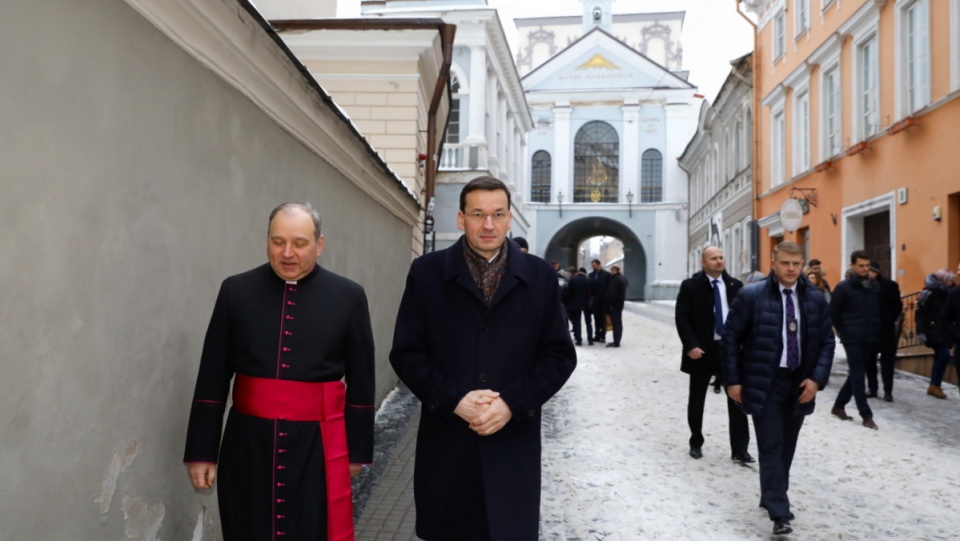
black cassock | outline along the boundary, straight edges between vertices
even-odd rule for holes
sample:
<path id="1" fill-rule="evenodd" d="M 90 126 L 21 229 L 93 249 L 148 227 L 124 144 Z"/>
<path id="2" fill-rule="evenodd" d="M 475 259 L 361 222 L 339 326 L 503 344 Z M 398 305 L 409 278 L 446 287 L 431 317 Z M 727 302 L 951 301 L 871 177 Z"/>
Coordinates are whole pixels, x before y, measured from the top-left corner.
<path id="1" fill-rule="evenodd" d="M 318 422 L 276 420 L 244 415 L 231 408 L 221 442 L 221 427 L 231 380 L 236 375 L 307 382 L 347 381 L 345 417 L 350 463 L 369 464 L 373 456 L 374 347 L 367 300 L 362 286 L 316 266 L 307 276 L 296 282 L 285 282 L 267 264 L 223 281 L 205 339 L 189 422 L 184 461 L 218 463 L 217 489 L 224 540 L 326 540 L 326 494 L 323 449 Z"/>

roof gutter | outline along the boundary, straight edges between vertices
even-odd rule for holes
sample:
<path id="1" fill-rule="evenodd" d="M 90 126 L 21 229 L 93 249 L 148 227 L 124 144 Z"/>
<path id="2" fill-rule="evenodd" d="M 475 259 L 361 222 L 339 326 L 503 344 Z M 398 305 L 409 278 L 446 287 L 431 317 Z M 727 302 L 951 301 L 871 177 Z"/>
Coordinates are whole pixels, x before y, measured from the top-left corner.
<path id="1" fill-rule="evenodd" d="M 759 159 L 759 110 L 760 102 L 759 97 L 760 81 L 758 39 L 758 26 L 739 9 L 743 0 L 736 0 L 736 11 L 753 29 L 754 45 L 752 59 L 753 96 L 753 122 L 752 131 L 753 143 L 752 168 L 753 184 L 752 215 L 756 225 L 758 217 L 760 186 L 760 179 L 757 166 Z M 754 252 L 751 263 L 751 271 L 759 271 L 760 253 Z M 759 251 L 759 242 L 755 248 Z"/>

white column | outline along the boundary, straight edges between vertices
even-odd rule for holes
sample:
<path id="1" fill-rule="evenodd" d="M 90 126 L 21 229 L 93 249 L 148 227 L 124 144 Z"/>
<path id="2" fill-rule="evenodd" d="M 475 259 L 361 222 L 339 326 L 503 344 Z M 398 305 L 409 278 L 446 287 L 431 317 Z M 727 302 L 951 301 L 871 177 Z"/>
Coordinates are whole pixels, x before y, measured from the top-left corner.
<path id="1" fill-rule="evenodd" d="M 485 132 L 485 122 L 487 73 L 486 66 L 486 52 L 483 45 L 470 46 L 470 77 L 469 86 L 470 90 L 469 97 L 469 133 L 464 143 L 480 144 L 486 141 Z"/>
<path id="2" fill-rule="evenodd" d="M 666 123 L 666 146 L 663 158 L 663 202 L 669 202 L 684 203 L 688 202 L 686 174 L 679 166 L 679 162 L 676 158 L 682 154 L 687 143 L 693 135 L 691 128 L 690 116 L 695 111 L 691 104 L 683 103 L 665 105 Z"/>
<path id="3" fill-rule="evenodd" d="M 502 92 L 497 91 L 497 116 L 496 120 L 497 126 L 497 149 L 498 167 L 499 171 L 508 171 L 508 166 L 507 147 L 509 136 L 507 122 L 507 114 L 506 99 Z"/>
<path id="4" fill-rule="evenodd" d="M 513 127 L 513 146 L 514 150 L 513 157 L 513 175 L 516 185 L 519 190 L 526 190 L 526 183 L 524 182 L 522 165 L 524 153 L 523 154 L 522 141 L 519 125 L 514 120 Z M 523 198 L 528 200 L 528 197 Z"/>
<path id="5" fill-rule="evenodd" d="M 622 106 L 623 122 L 622 128 L 623 138 L 620 148 L 620 154 L 623 158 L 623 166 L 621 170 L 619 202 L 627 202 L 627 192 L 632 192 L 634 196 L 633 202 L 640 202 L 639 180 L 640 176 L 639 163 L 640 124 L 639 119 L 640 107 L 636 104 L 626 104 Z"/>
<path id="6" fill-rule="evenodd" d="M 573 183 L 571 167 L 573 158 L 571 154 L 572 142 L 570 135 L 571 129 L 570 122 L 573 108 L 568 106 L 553 107 L 554 123 L 554 154 L 552 162 L 552 169 L 553 173 L 551 203 L 556 201 L 557 192 L 562 191 L 564 195 L 564 201 L 573 202 Z"/>

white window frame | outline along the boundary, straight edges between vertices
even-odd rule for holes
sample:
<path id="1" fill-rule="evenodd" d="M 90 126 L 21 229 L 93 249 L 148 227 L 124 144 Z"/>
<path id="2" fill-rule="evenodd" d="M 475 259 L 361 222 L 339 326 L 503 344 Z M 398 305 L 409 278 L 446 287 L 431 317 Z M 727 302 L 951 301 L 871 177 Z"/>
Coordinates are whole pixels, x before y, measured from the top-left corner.
<path id="1" fill-rule="evenodd" d="M 960 90 L 960 0 L 951 0 L 950 9 L 950 25 L 951 47 L 950 51 L 951 79 L 951 91 Z"/>
<path id="2" fill-rule="evenodd" d="M 852 36 L 851 81 L 852 94 L 850 115 L 852 131 L 852 138 L 856 141 L 866 140 L 880 130 L 880 85 L 879 70 L 881 69 L 879 53 L 880 41 L 880 8 L 875 2 L 867 2 L 838 29 L 840 34 Z"/>
<path id="3" fill-rule="evenodd" d="M 795 0 L 794 7 L 794 22 L 795 40 L 799 38 L 810 29 L 810 0 Z"/>
<path id="4" fill-rule="evenodd" d="M 786 30 L 785 26 L 786 22 L 785 11 L 781 8 L 774 14 L 772 22 L 772 40 L 773 62 L 775 63 L 784 57 L 786 46 Z"/>
<path id="5" fill-rule="evenodd" d="M 785 150 L 786 126 L 785 109 L 781 106 L 771 111 L 771 189 L 786 183 L 785 162 L 786 154 Z"/>
<path id="6" fill-rule="evenodd" d="M 808 86 L 794 90 L 793 107 L 793 175 L 796 176 L 811 168 L 810 121 L 810 94 Z"/>
<path id="7" fill-rule="evenodd" d="M 842 102 L 842 93 L 841 49 L 844 38 L 838 34 L 824 41 L 818 49 L 808 57 L 807 62 L 812 66 L 818 66 L 818 82 L 819 102 L 817 114 L 818 118 L 818 143 L 816 147 L 818 153 L 817 162 L 822 162 L 835 156 L 843 149 Z M 828 129 L 828 121 L 830 117 L 829 102 L 827 92 L 828 75 L 835 75 L 836 85 L 835 98 L 837 110 L 833 112 L 836 125 L 832 135 L 836 137 L 836 143 L 832 149 L 830 143 L 831 133 Z"/>
<path id="8" fill-rule="evenodd" d="M 825 11 L 832 5 L 837 1 L 835 0 L 821 0 L 821 13 Z"/>
<path id="9" fill-rule="evenodd" d="M 931 85 L 930 60 L 931 32 L 929 0 L 898 0 L 895 9 L 895 29 L 896 73 L 897 117 L 902 118 L 910 115 L 925 107 L 931 103 Z M 915 29 L 910 27 L 910 20 L 916 21 L 920 26 Z M 918 43 L 912 44 L 911 39 L 916 39 Z M 911 20 L 911 13 L 915 17 Z M 910 45 L 917 45 L 913 49 Z"/>

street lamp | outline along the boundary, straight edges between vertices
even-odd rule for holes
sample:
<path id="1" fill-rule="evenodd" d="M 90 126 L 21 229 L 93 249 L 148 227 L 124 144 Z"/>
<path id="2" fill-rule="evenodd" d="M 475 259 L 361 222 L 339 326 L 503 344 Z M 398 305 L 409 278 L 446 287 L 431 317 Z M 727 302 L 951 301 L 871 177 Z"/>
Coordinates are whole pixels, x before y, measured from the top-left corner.
<path id="1" fill-rule="evenodd" d="M 559 211 L 559 217 L 562 218 L 562 204 L 564 196 L 562 191 L 558 191 L 557 196 L 558 205 Z"/>
<path id="2" fill-rule="evenodd" d="M 632 218 L 632 203 L 634 196 L 634 195 L 631 190 L 627 192 L 626 196 L 628 203 L 628 207 L 629 217 Z"/>

